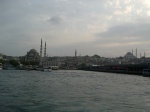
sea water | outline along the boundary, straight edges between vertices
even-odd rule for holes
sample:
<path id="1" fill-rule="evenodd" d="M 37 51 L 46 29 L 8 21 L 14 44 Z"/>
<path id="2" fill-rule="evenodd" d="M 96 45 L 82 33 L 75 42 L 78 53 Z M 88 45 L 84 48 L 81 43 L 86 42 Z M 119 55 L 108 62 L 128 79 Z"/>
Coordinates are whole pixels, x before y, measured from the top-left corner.
<path id="1" fill-rule="evenodd" d="M 2 70 L 0 73 L 0 112 L 150 112 L 150 77 L 145 77 L 133 75 L 108 73 L 97 72 L 72 70 L 61 70 L 49 72 L 31 71 Z"/>

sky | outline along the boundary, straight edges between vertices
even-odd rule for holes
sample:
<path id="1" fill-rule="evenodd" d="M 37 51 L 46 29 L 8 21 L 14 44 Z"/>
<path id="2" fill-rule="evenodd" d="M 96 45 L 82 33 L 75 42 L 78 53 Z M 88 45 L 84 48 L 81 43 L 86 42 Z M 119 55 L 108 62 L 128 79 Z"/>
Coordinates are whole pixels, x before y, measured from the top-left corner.
<path id="1" fill-rule="evenodd" d="M 35 49 L 40 53 L 40 42 L 42 37 L 43 43 L 47 42 L 47 54 L 50 56 L 74 56 L 75 49 L 77 50 L 77 54 L 82 56 L 87 55 L 92 56 L 95 54 L 99 55 L 103 57 L 115 57 L 124 56 L 128 52 L 133 52 L 135 54 L 136 47 L 138 51 L 138 58 L 140 54 L 143 56 L 145 51 L 146 57 L 150 57 L 150 0 L 0 0 L 0 52 L 6 55 L 17 56 L 24 56 L 31 49 Z"/>

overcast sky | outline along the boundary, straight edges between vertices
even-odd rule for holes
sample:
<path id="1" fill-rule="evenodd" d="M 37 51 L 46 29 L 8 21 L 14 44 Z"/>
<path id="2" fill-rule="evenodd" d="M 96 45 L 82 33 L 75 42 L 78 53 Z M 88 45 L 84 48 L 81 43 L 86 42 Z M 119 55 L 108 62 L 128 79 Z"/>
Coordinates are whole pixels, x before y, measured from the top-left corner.
<path id="1" fill-rule="evenodd" d="M 47 51 L 48 55 L 53 56 L 73 56 L 76 48 L 78 55 L 87 55 L 92 55 L 97 54 L 101 56 L 108 57 L 113 57 L 124 56 L 128 52 L 132 52 L 132 48 L 135 52 L 136 47 L 138 50 L 138 56 L 143 55 L 146 51 L 146 56 L 150 56 L 150 0 L 0 0 L 0 53 L 13 56 L 22 56 L 26 54 L 30 49 L 35 48 L 39 53 L 40 47 L 40 42 L 42 37 L 43 42 L 47 41 Z"/>

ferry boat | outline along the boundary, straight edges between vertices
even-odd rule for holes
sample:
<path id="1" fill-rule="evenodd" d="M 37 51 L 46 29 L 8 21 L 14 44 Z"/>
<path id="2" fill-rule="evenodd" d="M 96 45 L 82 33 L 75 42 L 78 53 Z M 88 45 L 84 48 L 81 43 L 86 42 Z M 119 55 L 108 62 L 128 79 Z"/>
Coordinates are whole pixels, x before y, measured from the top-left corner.
<path id="1" fill-rule="evenodd" d="M 37 67 L 36 70 L 39 71 L 43 71 L 43 68 L 39 67 Z"/>
<path id="2" fill-rule="evenodd" d="M 0 70 L 2 70 L 3 66 L 2 68 L 2 63 L 0 63 Z"/>
<path id="3" fill-rule="evenodd" d="M 51 66 L 47 67 L 44 67 L 43 70 L 45 72 L 51 72 L 52 70 Z"/>
<path id="4" fill-rule="evenodd" d="M 150 69 L 143 69 L 143 76 L 146 77 L 150 77 Z"/>

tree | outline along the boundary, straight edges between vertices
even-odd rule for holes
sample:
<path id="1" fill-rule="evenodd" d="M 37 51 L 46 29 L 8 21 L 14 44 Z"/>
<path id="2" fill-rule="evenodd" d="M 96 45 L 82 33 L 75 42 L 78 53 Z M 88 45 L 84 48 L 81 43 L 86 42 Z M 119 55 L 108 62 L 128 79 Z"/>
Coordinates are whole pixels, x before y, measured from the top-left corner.
<path id="1" fill-rule="evenodd" d="M 4 64 L 7 63 L 7 60 L 0 59 L 0 63 Z"/>
<path id="2" fill-rule="evenodd" d="M 27 61 L 22 61 L 20 62 L 24 65 L 38 65 L 39 63 L 40 62 L 29 61 L 31 62 Z"/>
<path id="3" fill-rule="evenodd" d="M 87 64 L 83 63 L 78 66 L 81 70 L 82 69 L 86 67 L 86 65 Z"/>
<path id="4" fill-rule="evenodd" d="M 20 63 L 16 60 L 9 60 L 9 63 L 13 65 L 14 66 L 18 66 L 19 64 Z"/>

